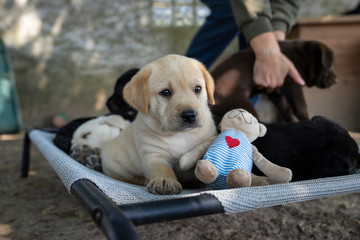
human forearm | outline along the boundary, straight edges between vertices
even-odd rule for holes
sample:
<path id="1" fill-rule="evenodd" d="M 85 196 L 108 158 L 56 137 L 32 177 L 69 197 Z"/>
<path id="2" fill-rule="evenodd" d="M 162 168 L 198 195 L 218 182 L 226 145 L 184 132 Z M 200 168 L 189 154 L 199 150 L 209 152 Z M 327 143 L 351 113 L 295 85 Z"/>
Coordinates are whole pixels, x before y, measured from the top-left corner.
<path id="1" fill-rule="evenodd" d="M 268 54 L 269 54 L 270 51 L 276 53 L 280 52 L 280 48 L 278 44 L 275 36 L 273 32 L 266 32 L 264 33 L 259 35 L 251 39 L 249 43 L 256 56 L 256 58 L 261 58 Z"/>
<path id="2" fill-rule="evenodd" d="M 255 37 L 251 39 L 249 43 L 255 54 L 256 59 L 254 64 L 253 75 L 253 79 L 256 86 L 267 88 L 271 90 L 275 88 L 283 85 L 286 75 L 289 75 L 294 81 L 300 85 L 305 85 L 304 81 L 292 63 L 281 51 L 274 33 L 272 32 L 266 32 Z M 283 33 L 280 37 L 285 35 Z"/>

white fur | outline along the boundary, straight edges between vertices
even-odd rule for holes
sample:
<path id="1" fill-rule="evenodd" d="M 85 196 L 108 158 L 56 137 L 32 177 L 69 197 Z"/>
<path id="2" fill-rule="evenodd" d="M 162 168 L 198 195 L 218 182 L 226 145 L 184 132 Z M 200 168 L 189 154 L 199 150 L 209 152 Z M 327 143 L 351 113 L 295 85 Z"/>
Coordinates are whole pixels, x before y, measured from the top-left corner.
<path id="1" fill-rule="evenodd" d="M 72 148 L 78 146 L 87 145 L 91 148 L 96 149 L 96 148 L 101 149 L 104 144 L 118 136 L 120 132 L 129 126 L 130 122 L 126 120 L 120 115 L 110 115 L 106 116 L 101 116 L 90 120 L 81 125 L 76 130 L 73 135 L 72 142 L 71 140 Z"/>

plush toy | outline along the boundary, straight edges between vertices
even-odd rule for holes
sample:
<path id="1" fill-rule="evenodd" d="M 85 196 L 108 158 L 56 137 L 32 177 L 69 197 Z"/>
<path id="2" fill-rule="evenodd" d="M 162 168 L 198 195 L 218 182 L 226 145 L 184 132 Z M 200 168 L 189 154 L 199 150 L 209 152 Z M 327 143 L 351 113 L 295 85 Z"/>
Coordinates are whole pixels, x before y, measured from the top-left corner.
<path id="1" fill-rule="evenodd" d="M 290 169 L 278 166 L 270 162 L 260 154 L 255 146 L 250 143 L 266 134 L 266 127 L 262 124 L 258 122 L 256 118 L 248 112 L 242 109 L 236 109 L 226 113 L 219 125 L 221 133 L 217 136 L 201 144 L 183 156 L 180 160 L 180 168 L 183 170 L 191 168 L 196 164 L 195 170 L 195 174 L 198 179 L 214 189 L 221 189 L 264 185 L 289 182 L 292 177 L 292 173 Z M 266 176 L 257 176 L 251 173 L 253 162 Z M 197 160 L 203 157 L 203 160 Z"/>

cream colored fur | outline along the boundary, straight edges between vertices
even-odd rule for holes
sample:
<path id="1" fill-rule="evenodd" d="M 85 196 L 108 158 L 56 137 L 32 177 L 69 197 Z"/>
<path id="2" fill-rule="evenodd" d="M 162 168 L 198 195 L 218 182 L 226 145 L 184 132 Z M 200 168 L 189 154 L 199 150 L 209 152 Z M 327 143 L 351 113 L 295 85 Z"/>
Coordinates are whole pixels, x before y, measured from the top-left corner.
<path id="1" fill-rule="evenodd" d="M 84 123 L 77 128 L 73 135 L 71 143 L 71 148 L 79 147 L 84 145 L 88 145 L 91 149 L 101 149 L 104 143 L 115 138 L 124 129 L 129 126 L 130 122 L 126 120 L 120 115 L 110 115 L 106 116 L 101 116 L 90 120 Z"/>
<path id="2" fill-rule="evenodd" d="M 216 135 L 216 128 L 207 104 L 214 104 L 213 94 L 214 88 L 213 80 L 202 64 L 193 59 L 177 55 L 168 55 L 147 65 L 138 72 L 124 88 L 124 99 L 139 112 L 133 123 L 116 137 L 104 146 L 101 153 L 103 172 L 112 177 L 132 183 L 145 184 L 150 192 L 160 194 L 175 194 L 180 192 L 182 188 L 180 181 L 188 180 L 186 174 L 180 174 L 179 159 L 187 152 L 209 138 Z M 183 121 L 181 117 L 182 112 L 192 110 L 196 112 L 197 121 L 190 124 Z M 171 92 L 170 96 L 161 95 L 165 90 Z M 194 174 L 188 171 L 190 178 Z M 195 89 L 199 90 L 199 86 L 201 90 L 197 93 Z"/>

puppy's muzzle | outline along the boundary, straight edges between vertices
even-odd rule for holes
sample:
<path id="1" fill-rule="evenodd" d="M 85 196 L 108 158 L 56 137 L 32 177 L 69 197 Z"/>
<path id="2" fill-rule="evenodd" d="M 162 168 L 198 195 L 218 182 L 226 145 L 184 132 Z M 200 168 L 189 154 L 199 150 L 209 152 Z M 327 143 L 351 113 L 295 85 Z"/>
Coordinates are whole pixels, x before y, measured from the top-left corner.
<path id="1" fill-rule="evenodd" d="M 180 113 L 180 117 L 184 123 L 191 124 L 195 123 L 197 119 L 197 114 L 194 110 L 190 109 L 186 110 L 185 110 Z"/>

